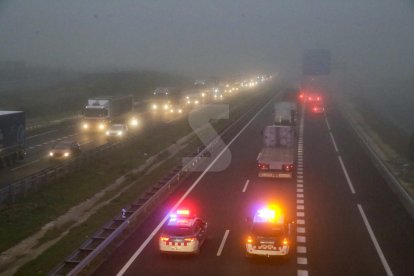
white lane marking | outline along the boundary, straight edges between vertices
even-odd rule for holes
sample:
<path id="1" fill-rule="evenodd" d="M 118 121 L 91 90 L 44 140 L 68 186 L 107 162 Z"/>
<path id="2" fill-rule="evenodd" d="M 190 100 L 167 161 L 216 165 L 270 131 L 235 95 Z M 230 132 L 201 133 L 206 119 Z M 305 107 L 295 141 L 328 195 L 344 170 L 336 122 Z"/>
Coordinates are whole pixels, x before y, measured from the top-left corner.
<path id="1" fill-rule="evenodd" d="M 329 134 L 331 138 L 331 140 L 333 144 L 334 148 L 336 152 L 339 152 L 339 150 L 336 143 L 332 133 L 330 131 Z"/>
<path id="2" fill-rule="evenodd" d="M 303 188 L 303 184 L 297 184 L 297 186 L 296 184 L 297 188 Z"/>
<path id="3" fill-rule="evenodd" d="M 344 164 L 342 159 L 341 156 L 338 156 L 339 161 L 346 178 L 348 184 L 353 195 L 354 193 L 355 195 L 355 190 L 352 183 L 347 171 Z"/>
<path id="4" fill-rule="evenodd" d="M 302 175 L 298 175 L 297 178 L 299 179 L 303 179 L 303 176 Z"/>
<path id="5" fill-rule="evenodd" d="M 393 273 L 390 268 L 384 255 L 376 238 L 374 233 L 366 216 L 361 205 L 359 204 L 357 204 L 358 209 L 361 215 L 369 234 L 379 257 L 383 266 L 385 270 L 387 275 L 389 276 L 393 275 Z"/>
<path id="6" fill-rule="evenodd" d="M 297 253 L 301 253 L 304 254 L 308 251 L 307 250 L 306 246 L 297 246 Z"/>
<path id="7" fill-rule="evenodd" d="M 303 175 L 303 171 L 297 171 L 297 175 Z"/>
<path id="8" fill-rule="evenodd" d="M 27 137 L 27 140 L 29 140 L 36 137 L 41 136 L 54 132 L 58 131 L 56 130 L 51 130 L 46 132 L 45 132 L 34 135 Z"/>
<path id="9" fill-rule="evenodd" d="M 11 171 L 14 171 L 30 165 L 32 164 L 40 161 L 40 159 L 37 159 L 32 161 L 17 167 L 11 169 Z"/>
<path id="10" fill-rule="evenodd" d="M 306 233 L 306 231 L 305 227 L 297 227 L 297 233 L 301 233 L 302 234 Z"/>
<path id="11" fill-rule="evenodd" d="M 297 264 L 304 265 L 308 264 L 307 263 L 307 258 L 305 257 L 298 257 L 297 260 Z"/>
<path id="12" fill-rule="evenodd" d="M 297 236 L 297 242 L 300 243 L 306 243 L 306 236 Z"/>
<path id="13" fill-rule="evenodd" d="M 304 205 L 297 205 L 297 210 L 304 210 Z"/>
<path id="14" fill-rule="evenodd" d="M 297 217 L 304 217 L 305 216 L 304 212 L 297 212 Z"/>
<path id="15" fill-rule="evenodd" d="M 229 234 L 229 230 L 226 230 L 221 243 L 217 253 L 217 256 L 220 256 L 224 247 L 226 241 Z"/>
<path id="16" fill-rule="evenodd" d="M 303 189 L 301 188 L 299 188 L 295 191 L 298 193 L 303 193 Z"/>
<path id="17" fill-rule="evenodd" d="M 302 199 L 298 199 L 296 200 L 297 204 L 304 204 L 304 200 Z"/>
<path id="18" fill-rule="evenodd" d="M 217 161 L 228 149 L 233 143 L 244 131 L 253 121 L 272 101 L 270 101 L 262 107 L 251 119 L 236 135 L 220 152 L 217 156 L 203 172 L 193 183 L 184 194 L 176 203 L 172 208 L 170 212 L 165 216 L 147 238 L 135 252 L 127 262 L 121 269 L 117 274 L 117 276 L 122 276 L 135 260 L 142 252 L 161 228 L 167 220 L 172 212 L 174 212 L 178 207 L 190 193 L 198 184 L 204 176 L 211 168 Z"/>
<path id="19" fill-rule="evenodd" d="M 297 276 L 308 276 L 308 271 L 306 270 L 298 270 L 297 272 Z"/>
<path id="20" fill-rule="evenodd" d="M 249 180 L 247 180 L 242 191 L 244 193 L 246 190 L 249 183 Z"/>
<path id="21" fill-rule="evenodd" d="M 297 219 L 297 224 L 300 225 L 304 225 L 305 224 L 305 220 L 303 219 Z"/>
<path id="22" fill-rule="evenodd" d="M 305 196 L 302 194 L 297 194 L 297 198 L 303 198 Z"/>
<path id="23" fill-rule="evenodd" d="M 331 131 L 331 127 L 329 122 L 325 114 L 325 121 L 327 125 L 328 130 Z"/>

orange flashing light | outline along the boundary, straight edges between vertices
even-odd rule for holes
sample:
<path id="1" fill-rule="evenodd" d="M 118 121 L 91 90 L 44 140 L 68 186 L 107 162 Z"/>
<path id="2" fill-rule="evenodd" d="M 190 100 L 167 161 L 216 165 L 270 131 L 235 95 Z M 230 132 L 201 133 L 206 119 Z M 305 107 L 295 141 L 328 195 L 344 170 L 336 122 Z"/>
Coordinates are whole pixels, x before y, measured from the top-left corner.
<path id="1" fill-rule="evenodd" d="M 187 217 L 190 213 L 188 209 L 184 209 L 186 210 L 177 210 L 177 215 L 187 215 Z"/>

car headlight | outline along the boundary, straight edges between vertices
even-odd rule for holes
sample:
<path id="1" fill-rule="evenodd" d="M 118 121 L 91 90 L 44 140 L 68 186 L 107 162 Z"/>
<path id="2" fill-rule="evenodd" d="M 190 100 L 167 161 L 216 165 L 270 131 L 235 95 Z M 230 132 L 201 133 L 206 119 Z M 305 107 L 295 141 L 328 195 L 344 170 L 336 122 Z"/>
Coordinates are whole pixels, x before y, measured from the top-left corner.
<path id="1" fill-rule="evenodd" d="M 65 152 L 64 155 L 64 157 L 67 157 L 71 154 L 69 152 Z"/>
<path id="2" fill-rule="evenodd" d="M 164 110 L 167 110 L 169 106 L 166 104 L 163 106 Z"/>
<path id="3" fill-rule="evenodd" d="M 110 135 L 110 132 L 108 131 L 106 131 L 106 135 Z"/>
<path id="4" fill-rule="evenodd" d="M 152 104 L 152 109 L 155 110 L 159 107 L 155 104 L 153 106 Z"/>
<path id="5" fill-rule="evenodd" d="M 138 124 L 138 120 L 134 118 L 134 119 L 131 120 L 130 125 L 133 126 L 137 126 Z"/>
<path id="6" fill-rule="evenodd" d="M 101 131 L 102 130 L 106 127 L 105 126 L 102 122 L 101 125 L 100 123 L 98 127 Z"/>
<path id="7" fill-rule="evenodd" d="M 182 114 L 180 113 L 182 113 L 182 109 L 178 109 L 178 113 Z"/>
<path id="8" fill-rule="evenodd" d="M 53 157 L 54 155 L 54 153 L 53 152 L 49 152 L 49 156 Z"/>
<path id="9" fill-rule="evenodd" d="M 82 125 L 83 129 L 88 129 L 89 127 L 90 126 L 86 123 L 85 123 Z"/>
<path id="10" fill-rule="evenodd" d="M 118 136 L 122 136 L 123 134 L 123 132 L 122 131 L 118 131 L 117 135 L 118 133 Z"/>
<path id="11" fill-rule="evenodd" d="M 199 103 L 198 99 L 197 101 L 196 99 L 195 104 L 198 105 Z"/>

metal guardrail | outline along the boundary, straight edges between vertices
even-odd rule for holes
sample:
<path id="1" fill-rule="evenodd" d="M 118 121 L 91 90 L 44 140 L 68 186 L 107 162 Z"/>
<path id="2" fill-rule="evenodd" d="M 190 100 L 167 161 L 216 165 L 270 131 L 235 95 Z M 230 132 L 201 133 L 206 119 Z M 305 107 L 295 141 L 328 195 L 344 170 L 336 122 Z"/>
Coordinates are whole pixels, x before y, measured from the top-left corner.
<path id="1" fill-rule="evenodd" d="M 26 126 L 26 131 L 30 131 L 34 130 L 51 126 L 60 124 L 64 122 L 79 120 L 81 116 L 82 115 L 72 115 L 74 116 L 69 116 L 61 119 L 55 120 L 42 121 L 32 122 L 28 122 Z"/>
<path id="2" fill-rule="evenodd" d="M 71 254 L 67 259 L 47 275 L 77 275 L 87 267 L 93 259 L 94 259 L 114 241 L 129 226 L 131 221 L 136 221 L 142 215 L 148 212 L 154 204 L 156 204 L 160 198 L 172 192 L 176 186 L 198 166 L 205 156 L 209 155 L 215 148 L 217 141 L 222 137 L 218 136 L 209 145 L 200 151 L 198 148 L 199 153 L 193 153 L 194 157 L 183 167 L 179 166 L 174 169 L 162 179 L 148 189 L 143 194 L 138 200 L 125 209 L 125 213 L 118 216 L 108 222 L 89 239 L 82 244 L 79 249 Z"/>
<path id="3" fill-rule="evenodd" d="M 381 157 L 370 143 L 368 136 L 362 128 L 359 130 L 355 123 L 343 107 L 339 109 L 348 122 L 352 129 L 359 139 L 363 146 L 364 146 L 370 157 L 377 166 L 377 167 L 390 187 L 395 192 L 402 202 L 406 209 L 413 218 L 414 216 L 414 199 L 412 195 L 405 189 L 399 178 Z"/>
<path id="4" fill-rule="evenodd" d="M 127 229 L 131 222 L 137 221 L 140 216 L 149 212 L 152 206 L 159 203 L 159 199 L 172 192 L 184 178 L 193 172 L 195 168 L 199 166 L 204 161 L 203 157 L 212 156 L 218 151 L 223 144 L 219 143 L 220 139 L 224 139 L 224 135 L 229 135 L 229 130 L 236 126 L 243 118 L 249 114 L 249 111 L 254 110 L 256 106 L 252 106 L 247 112 L 226 128 L 206 146 L 202 148 L 199 147 L 195 153 L 193 153 L 193 157 L 184 167 L 178 166 L 162 179 L 152 186 L 136 201 L 127 208 L 124 213 L 119 215 L 106 223 L 103 228 L 94 233 L 94 235 L 86 241 L 74 252 L 70 255 L 61 263 L 52 270 L 48 275 L 56 276 L 61 275 L 78 275 L 111 244 Z"/>

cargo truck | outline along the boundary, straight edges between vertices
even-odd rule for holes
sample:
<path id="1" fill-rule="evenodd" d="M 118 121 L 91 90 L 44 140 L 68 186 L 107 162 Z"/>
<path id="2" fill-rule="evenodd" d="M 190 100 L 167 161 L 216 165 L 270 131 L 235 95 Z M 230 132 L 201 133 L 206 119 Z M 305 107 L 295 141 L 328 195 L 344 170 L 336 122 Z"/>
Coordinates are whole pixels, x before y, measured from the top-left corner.
<path id="1" fill-rule="evenodd" d="M 270 126 L 266 126 L 263 132 L 263 147 L 257 158 L 257 165 L 259 170 L 258 177 L 284 178 L 291 178 L 294 170 L 294 158 L 295 150 L 294 152 L 295 140 L 295 127 L 288 125 L 274 125 Z"/>
<path id="2" fill-rule="evenodd" d="M 16 161 L 24 159 L 26 155 L 25 144 L 26 144 L 25 123 L 25 113 L 22 111 L 0 111 L 0 167 L 5 167 L 13 165 Z"/>
<path id="3" fill-rule="evenodd" d="M 290 125 L 294 126 L 296 125 L 297 117 L 297 103 L 294 101 L 279 101 L 274 103 L 274 124 L 277 125 Z"/>
<path id="4" fill-rule="evenodd" d="M 87 103 L 83 110 L 82 127 L 83 131 L 104 132 L 109 127 L 111 123 L 117 122 L 126 123 L 133 115 L 133 99 L 132 95 L 127 95 L 123 96 L 113 96 L 93 98 L 87 100 Z"/>

